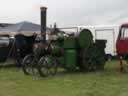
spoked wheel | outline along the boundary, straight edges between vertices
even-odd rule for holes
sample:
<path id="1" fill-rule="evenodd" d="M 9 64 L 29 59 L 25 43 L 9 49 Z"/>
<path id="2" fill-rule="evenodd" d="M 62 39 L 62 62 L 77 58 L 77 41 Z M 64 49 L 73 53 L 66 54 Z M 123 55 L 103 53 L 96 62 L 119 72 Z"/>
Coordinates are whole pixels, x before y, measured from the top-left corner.
<path id="1" fill-rule="evenodd" d="M 86 66 L 88 72 L 89 71 L 96 71 L 103 70 L 104 69 L 105 61 L 105 55 L 103 50 L 99 50 L 96 46 L 91 46 L 87 52 L 85 50 L 83 51 L 84 55 L 83 53 L 83 58 L 84 66 Z"/>
<path id="2" fill-rule="evenodd" d="M 94 59 L 90 57 L 91 58 L 85 58 L 85 60 L 87 71 L 96 71 L 97 67 L 96 66 L 95 60 Z"/>
<path id="3" fill-rule="evenodd" d="M 40 76 L 44 77 L 48 77 L 50 75 L 55 75 L 57 72 L 57 63 L 55 59 L 56 58 L 54 58 L 51 56 L 44 56 L 40 58 L 38 65 L 38 69 Z"/>
<path id="4" fill-rule="evenodd" d="M 96 65 L 95 52 L 94 54 L 95 50 L 95 47 L 94 49 L 93 45 L 89 46 L 87 49 L 83 49 L 81 52 L 81 55 L 82 61 L 80 65 L 80 69 L 83 71 L 88 71 L 86 72 L 90 71 L 88 72 L 92 71 L 96 71 Z"/>
<path id="5" fill-rule="evenodd" d="M 31 66 L 32 70 L 32 75 L 37 76 L 39 75 L 38 66 L 38 60 L 39 59 L 35 58 L 34 59 L 32 62 L 32 68 Z"/>
<path id="6" fill-rule="evenodd" d="M 53 76 L 56 75 L 58 67 L 58 63 L 56 58 L 51 58 L 52 62 L 52 64 L 49 71 L 51 72 L 49 73 Z"/>
<path id="7" fill-rule="evenodd" d="M 23 72 L 27 75 L 33 74 L 32 68 L 33 66 L 32 62 L 33 63 L 34 56 L 32 54 L 28 54 L 30 55 L 25 56 L 22 63 L 22 68 Z"/>

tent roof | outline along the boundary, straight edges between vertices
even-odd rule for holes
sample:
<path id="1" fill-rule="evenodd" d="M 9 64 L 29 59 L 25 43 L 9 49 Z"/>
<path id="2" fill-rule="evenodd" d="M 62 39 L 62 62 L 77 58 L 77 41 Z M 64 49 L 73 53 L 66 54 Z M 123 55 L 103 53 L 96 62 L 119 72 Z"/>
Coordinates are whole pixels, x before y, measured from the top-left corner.
<path id="1" fill-rule="evenodd" d="M 29 22 L 25 21 L 23 22 L 17 23 L 13 25 L 8 26 L 1 29 L 0 30 L 2 32 L 15 32 L 28 31 L 40 31 L 40 25 Z"/>
<path id="2" fill-rule="evenodd" d="M 27 21 L 23 21 L 23 22 L 18 23 L 11 25 L 10 25 L 6 27 L 0 28 L 0 32 L 4 33 L 13 34 L 22 34 L 26 35 L 27 34 L 31 34 L 31 35 L 36 32 L 40 32 L 41 26 L 37 24 L 32 23 Z M 47 28 L 47 31 L 50 31 L 50 28 Z"/>

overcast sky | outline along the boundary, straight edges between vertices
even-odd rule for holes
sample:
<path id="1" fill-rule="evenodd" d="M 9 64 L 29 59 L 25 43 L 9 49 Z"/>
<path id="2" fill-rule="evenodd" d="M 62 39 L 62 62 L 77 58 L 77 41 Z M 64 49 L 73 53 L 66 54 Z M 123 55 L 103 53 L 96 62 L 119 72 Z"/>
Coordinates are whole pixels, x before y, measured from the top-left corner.
<path id="1" fill-rule="evenodd" d="M 26 20 L 31 21 L 36 23 L 40 23 L 40 6 L 47 6 L 48 8 L 48 16 L 47 21 L 48 19 L 48 25 L 52 24 L 56 21 L 59 26 L 67 26 L 86 25 L 91 25 L 118 24 L 124 22 L 128 22 L 128 0 L 0 0 L 0 22 L 7 22 L 14 23 Z"/>

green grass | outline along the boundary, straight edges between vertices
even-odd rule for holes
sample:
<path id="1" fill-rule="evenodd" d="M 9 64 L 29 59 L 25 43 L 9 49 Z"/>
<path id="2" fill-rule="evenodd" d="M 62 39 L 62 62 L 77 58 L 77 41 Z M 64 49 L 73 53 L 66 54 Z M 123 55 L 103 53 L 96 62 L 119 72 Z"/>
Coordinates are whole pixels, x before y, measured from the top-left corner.
<path id="1" fill-rule="evenodd" d="M 57 73 L 57 75 L 53 77 L 43 78 L 31 76 L 25 76 L 21 69 L 15 68 L 1 68 L 0 71 L 0 96 L 128 96 L 128 73 L 120 73 L 119 70 L 119 65 L 117 61 L 112 61 L 114 62 L 108 62 L 105 68 L 105 71 L 101 72 L 91 73 L 75 73 L 61 72 Z"/>

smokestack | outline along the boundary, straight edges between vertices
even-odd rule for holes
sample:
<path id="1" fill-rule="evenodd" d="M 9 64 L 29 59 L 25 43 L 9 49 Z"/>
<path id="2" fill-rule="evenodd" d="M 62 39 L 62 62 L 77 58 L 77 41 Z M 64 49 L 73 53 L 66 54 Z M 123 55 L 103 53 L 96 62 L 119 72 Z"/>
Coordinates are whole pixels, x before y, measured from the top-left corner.
<path id="1" fill-rule="evenodd" d="M 47 23 L 46 25 L 47 21 L 46 23 L 47 16 L 46 18 L 47 14 L 47 7 L 42 7 L 40 8 L 41 10 L 41 37 L 43 38 L 43 42 L 46 42 L 46 28 L 47 26 L 46 27 Z"/>

